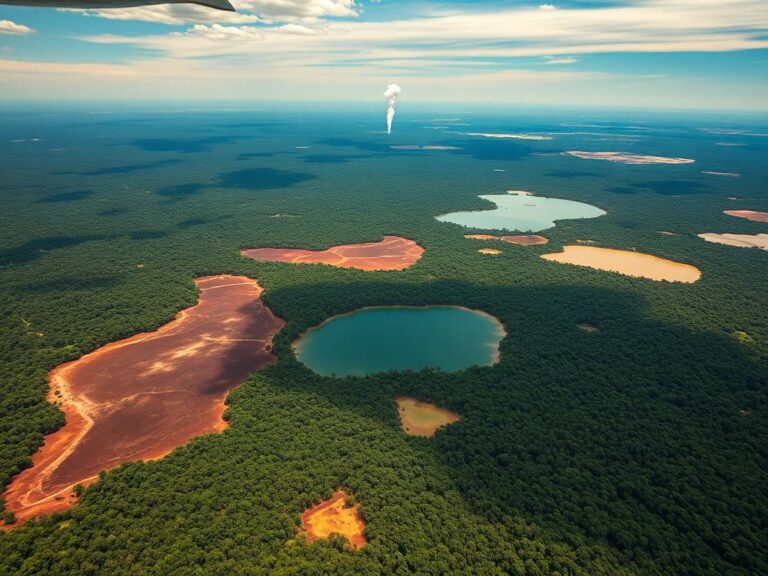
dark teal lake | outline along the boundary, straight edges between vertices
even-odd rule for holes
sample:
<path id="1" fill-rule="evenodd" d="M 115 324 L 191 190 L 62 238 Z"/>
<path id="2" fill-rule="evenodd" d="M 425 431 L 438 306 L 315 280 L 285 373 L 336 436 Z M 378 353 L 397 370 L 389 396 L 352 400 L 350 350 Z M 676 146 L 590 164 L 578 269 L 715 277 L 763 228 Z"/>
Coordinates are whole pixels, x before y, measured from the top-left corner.
<path id="1" fill-rule="evenodd" d="M 297 358 L 314 371 L 325 376 L 359 376 L 392 370 L 415 370 L 434 368 L 449 371 L 462 370 L 474 365 L 491 365 L 498 360 L 498 345 L 505 332 L 501 323 L 490 315 L 458 307 L 444 306 L 426 307 L 382 307 L 362 309 L 347 315 L 335 317 L 305 333 L 295 344 Z"/>

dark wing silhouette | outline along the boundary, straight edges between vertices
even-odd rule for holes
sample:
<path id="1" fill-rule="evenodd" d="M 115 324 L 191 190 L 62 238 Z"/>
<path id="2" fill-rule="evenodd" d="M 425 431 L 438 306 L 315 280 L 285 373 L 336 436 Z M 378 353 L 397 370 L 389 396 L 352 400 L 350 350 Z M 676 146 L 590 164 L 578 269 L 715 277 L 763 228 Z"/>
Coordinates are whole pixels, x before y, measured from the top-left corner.
<path id="1" fill-rule="evenodd" d="M 200 5 L 216 9 L 228 11 L 237 11 L 228 0 L 0 0 L 0 4 L 4 4 L 22 6 L 29 6 L 63 8 L 79 8 L 83 9 L 102 8 L 118 8 L 165 4 L 172 4 L 187 3 Z"/>

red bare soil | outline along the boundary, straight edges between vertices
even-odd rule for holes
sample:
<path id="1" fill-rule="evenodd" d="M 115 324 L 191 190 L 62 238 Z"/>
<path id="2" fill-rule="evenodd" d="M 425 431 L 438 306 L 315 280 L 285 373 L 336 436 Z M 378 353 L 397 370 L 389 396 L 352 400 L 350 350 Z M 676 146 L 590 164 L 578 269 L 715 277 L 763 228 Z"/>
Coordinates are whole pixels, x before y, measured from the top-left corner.
<path id="1" fill-rule="evenodd" d="M 514 235 L 499 236 L 480 234 L 471 234 L 463 236 L 468 239 L 483 240 L 497 240 L 512 244 L 523 245 L 539 245 L 548 243 L 548 238 L 538 235 Z"/>
<path id="2" fill-rule="evenodd" d="M 273 248 L 244 249 L 240 251 L 241 255 L 261 261 L 274 262 L 301 263 L 321 263 L 346 268 L 354 268 L 366 271 L 383 270 L 400 270 L 410 267 L 420 259 L 425 250 L 415 242 L 405 238 L 393 236 L 385 236 L 381 242 L 376 242 L 337 246 L 321 251 Z"/>
<path id="3" fill-rule="evenodd" d="M 226 394 L 243 382 L 250 373 L 274 361 L 270 348 L 273 335 L 285 324 L 260 301 L 261 289 L 256 281 L 245 277 L 221 275 L 194 280 L 200 291 L 199 304 L 180 312 L 175 320 L 153 332 L 140 334 L 106 345 L 79 359 L 59 366 L 51 371 L 48 400 L 59 404 L 66 417 L 66 425 L 47 436 L 43 446 L 32 458 L 33 465 L 14 478 L 5 493 L 7 509 L 14 512 L 19 523 L 33 517 L 65 509 L 75 501 L 70 492 L 74 484 L 92 482 L 101 470 L 108 470 L 128 461 L 159 459 L 197 435 L 222 431 L 227 425 L 222 418 Z"/>
<path id="4" fill-rule="evenodd" d="M 357 503 L 350 507 L 345 507 L 347 496 L 345 490 L 337 490 L 329 500 L 324 501 L 305 511 L 302 515 L 302 525 L 306 538 L 310 542 L 327 538 L 332 534 L 344 535 L 353 548 L 360 548 L 366 544 L 364 533 L 365 525 L 359 515 Z"/>
<path id="5" fill-rule="evenodd" d="M 725 210 L 724 213 L 735 217 L 744 218 L 752 221 L 761 222 L 768 222 L 768 212 L 764 212 L 747 210 Z"/>

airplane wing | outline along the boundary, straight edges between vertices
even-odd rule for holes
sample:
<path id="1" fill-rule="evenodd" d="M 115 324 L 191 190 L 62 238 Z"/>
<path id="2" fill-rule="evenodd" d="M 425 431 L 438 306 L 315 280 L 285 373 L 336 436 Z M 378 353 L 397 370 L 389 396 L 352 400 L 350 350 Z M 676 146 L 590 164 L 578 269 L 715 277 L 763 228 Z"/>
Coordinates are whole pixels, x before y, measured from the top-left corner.
<path id="1" fill-rule="evenodd" d="M 187 3 L 200 5 L 216 9 L 235 12 L 236 10 L 228 0 L 0 0 L 0 4 L 4 4 L 22 6 L 30 6 L 64 8 L 97 9 L 110 8 L 121 8 L 150 5 L 167 4 Z"/>
<path id="2" fill-rule="evenodd" d="M 193 2 L 193 3 L 202 5 L 221 10 L 230 11 L 236 11 L 232 4 L 227 0 L 197 0 Z"/>

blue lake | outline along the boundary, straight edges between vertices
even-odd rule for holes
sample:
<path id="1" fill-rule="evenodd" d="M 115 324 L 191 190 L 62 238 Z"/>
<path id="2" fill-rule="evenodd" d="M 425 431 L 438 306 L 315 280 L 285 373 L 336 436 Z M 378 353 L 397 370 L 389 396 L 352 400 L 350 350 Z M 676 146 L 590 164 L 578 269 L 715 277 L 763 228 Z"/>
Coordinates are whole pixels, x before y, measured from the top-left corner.
<path id="1" fill-rule="evenodd" d="M 296 357 L 314 371 L 325 376 L 359 376 L 392 370 L 416 370 L 432 368 L 448 371 L 462 370 L 474 365 L 490 365 L 498 361 L 498 346 L 505 333 L 500 321 L 487 314 L 453 306 L 431 306 L 427 307 L 382 307 L 362 309 L 349 314 L 332 318 L 321 325 L 306 332 L 295 344 Z"/>

